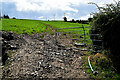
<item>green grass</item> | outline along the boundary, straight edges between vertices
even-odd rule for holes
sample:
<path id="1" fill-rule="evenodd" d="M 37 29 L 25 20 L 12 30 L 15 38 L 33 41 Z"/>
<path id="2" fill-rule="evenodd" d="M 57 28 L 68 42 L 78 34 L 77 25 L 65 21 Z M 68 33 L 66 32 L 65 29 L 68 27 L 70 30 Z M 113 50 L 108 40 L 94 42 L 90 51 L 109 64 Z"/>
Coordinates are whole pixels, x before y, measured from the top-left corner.
<path id="1" fill-rule="evenodd" d="M 98 74 L 97 75 L 93 75 L 93 74 L 90 68 L 88 61 L 88 57 L 90 54 L 90 53 L 86 53 L 89 55 L 84 56 L 83 59 L 85 64 L 84 67 L 89 75 L 91 76 L 91 78 L 99 79 L 112 80 L 119 80 L 120 78 L 120 74 L 116 73 L 114 68 L 113 68 L 112 64 L 108 59 L 108 58 L 104 56 L 104 55 L 99 53 L 95 55 L 93 55 L 91 54 L 91 59 L 90 59 L 93 70 L 98 72 Z"/>
<path id="2" fill-rule="evenodd" d="M 73 23 L 60 21 L 42 21 L 42 23 L 47 24 L 51 26 L 52 26 L 53 29 L 59 28 L 63 28 L 76 27 L 89 26 L 91 26 L 89 24 L 85 24 Z M 83 28 L 79 28 L 75 29 L 66 29 L 58 30 L 58 32 L 64 31 L 64 32 L 74 31 L 79 30 L 83 30 Z M 75 33 L 79 33 L 77 34 L 82 33 L 83 35 L 83 31 L 78 31 L 80 32 L 75 32 Z M 89 30 L 89 28 L 85 28 L 85 30 Z M 87 34 L 87 31 L 86 32 Z M 74 33 L 74 32 L 73 32 L 73 33 Z"/>
<path id="3" fill-rule="evenodd" d="M 48 25 L 50 25 L 53 29 L 60 28 L 76 27 L 89 26 L 89 24 L 85 24 L 73 23 L 61 21 L 48 21 L 34 20 L 17 19 L 2 19 L 2 30 L 15 32 L 15 33 L 19 34 L 26 33 L 28 34 L 37 33 L 45 32 L 46 30 L 46 26 L 47 28 L 47 32 L 50 33 L 51 33 L 51 31 Z M 83 30 L 83 28 L 79 28 L 75 29 L 69 29 L 59 30 L 56 32 L 60 32 L 62 31 L 66 32 L 79 30 Z M 76 32 L 68 33 L 69 34 L 82 34 L 85 32 L 83 31 L 78 31 L 80 32 Z M 85 31 L 86 35 L 88 33 L 90 32 L 88 32 L 89 28 L 85 28 L 86 32 Z M 78 38 L 81 36 L 73 36 L 73 38 Z M 86 36 L 86 38 L 89 38 L 89 36 Z M 83 35 L 82 37 L 84 37 Z"/>
<path id="4" fill-rule="evenodd" d="M 5 31 L 11 31 L 15 33 L 20 34 L 26 33 L 30 35 L 30 34 L 34 33 L 38 33 L 45 32 L 45 31 L 50 34 L 54 34 L 49 27 L 52 27 L 54 29 L 58 28 L 62 28 L 77 27 L 90 26 L 89 24 L 85 24 L 73 23 L 61 21 L 47 21 L 35 20 L 19 19 L 2 19 L 2 22 L 0 21 L 2 25 L 3 26 L 0 26 L 1 29 Z M 62 32 L 60 31 L 65 32 L 74 31 L 76 32 L 66 33 L 64 34 L 84 34 L 83 28 L 78 28 L 76 29 L 67 29 L 57 30 L 57 32 Z M 70 38 L 75 39 L 77 38 L 80 39 L 78 38 L 83 37 L 80 41 L 77 42 L 84 42 L 84 35 L 80 36 L 82 35 L 75 35 Z M 89 33 L 89 29 L 91 28 L 85 28 L 85 34 L 90 34 Z M 87 35 L 85 37 L 86 39 L 90 39 L 91 38 Z M 87 43 L 91 43 L 91 41 L 86 41 Z M 82 31 L 77 31 L 80 30 Z"/>
<path id="5" fill-rule="evenodd" d="M 8 31 L 12 31 L 19 34 L 25 33 L 29 34 L 34 33 L 40 33 L 45 31 L 45 27 L 46 25 L 50 25 L 53 29 L 60 28 L 76 27 L 82 27 L 82 25 L 85 26 L 90 26 L 88 24 L 84 24 L 74 23 L 59 21 L 47 21 L 33 20 L 18 19 L 2 19 L 2 30 Z M 78 29 L 69 29 L 63 30 L 61 31 L 67 31 L 65 32 L 69 31 L 82 30 L 84 30 L 82 28 Z M 83 31 L 79 31 L 81 32 L 76 32 L 74 33 L 80 34 L 81 33 L 82 35 Z M 48 26 L 47 30 L 50 32 L 50 30 Z M 61 30 L 57 31 L 60 32 Z"/>
<path id="6" fill-rule="evenodd" d="M 65 28 L 76 27 L 82 27 L 85 26 L 83 27 L 90 26 L 89 24 L 83 24 L 77 23 L 73 23 L 61 21 L 42 21 L 42 23 L 52 26 L 53 29 L 61 28 Z M 65 34 L 84 34 L 83 28 L 78 28 L 74 29 L 66 29 L 56 30 L 56 32 L 68 32 L 66 33 L 62 33 Z M 83 38 L 85 37 L 80 35 L 79 35 L 72 36 L 72 39 L 77 38 L 83 37 Z M 85 34 L 90 34 L 89 33 L 89 29 L 91 28 L 84 28 L 85 30 Z M 86 39 L 90 39 L 91 38 L 87 35 L 86 36 L 85 35 Z M 91 41 L 86 41 L 89 43 L 91 43 Z M 71 31 L 76 31 L 74 32 L 69 32 Z M 79 31 L 80 30 L 82 31 Z M 82 41 L 83 41 L 83 40 L 82 39 Z"/>
<path id="7" fill-rule="evenodd" d="M 41 21 L 44 23 L 50 25 L 54 28 L 64 28 L 68 27 L 66 28 L 71 27 L 79 27 L 83 25 L 86 26 L 90 26 L 87 24 L 85 24 L 73 23 L 61 21 Z"/>
<path id="8" fill-rule="evenodd" d="M 20 19 L 22 20 L 18 19 L 2 19 L 2 30 L 8 31 L 12 31 L 18 34 L 27 33 L 27 34 L 36 33 L 40 33 L 44 31 L 45 31 L 45 25 L 40 23 L 40 21 L 36 20 L 26 20 Z"/>

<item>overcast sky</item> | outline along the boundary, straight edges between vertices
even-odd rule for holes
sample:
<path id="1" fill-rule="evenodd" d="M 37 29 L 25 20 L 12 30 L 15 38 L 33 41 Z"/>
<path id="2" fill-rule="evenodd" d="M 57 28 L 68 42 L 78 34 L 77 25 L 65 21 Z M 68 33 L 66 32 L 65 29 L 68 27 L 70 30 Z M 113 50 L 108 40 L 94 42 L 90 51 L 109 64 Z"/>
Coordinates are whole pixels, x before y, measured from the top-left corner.
<path id="1" fill-rule="evenodd" d="M 101 6 L 104 6 L 104 4 L 112 3 L 114 1 L 112 0 L 2 0 L 0 4 L 3 4 L 1 5 L 2 9 L 2 15 L 4 15 L 5 14 L 10 16 L 11 18 L 14 17 L 21 19 L 29 19 L 46 20 L 53 20 L 55 16 L 56 21 L 57 20 L 62 20 L 65 12 L 65 15 L 69 20 L 74 19 L 80 19 L 78 20 L 83 19 L 88 19 L 89 16 L 90 18 L 90 13 L 95 12 L 97 11 L 97 7 L 94 5 L 88 4 L 88 2 L 94 2 Z"/>

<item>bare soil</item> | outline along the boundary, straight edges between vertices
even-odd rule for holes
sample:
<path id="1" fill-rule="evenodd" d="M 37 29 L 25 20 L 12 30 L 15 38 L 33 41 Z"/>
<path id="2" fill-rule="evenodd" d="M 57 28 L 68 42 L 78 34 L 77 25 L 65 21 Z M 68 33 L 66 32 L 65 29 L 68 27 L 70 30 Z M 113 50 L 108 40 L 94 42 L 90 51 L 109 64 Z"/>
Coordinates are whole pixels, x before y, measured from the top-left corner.
<path id="1" fill-rule="evenodd" d="M 4 54 L 10 54 L 10 50 L 12 52 L 12 56 L 7 59 L 5 64 L 6 66 L 3 67 L 3 78 L 87 78 L 91 77 L 87 74 L 85 69 L 83 68 L 84 62 L 82 58 L 82 54 L 84 54 L 78 50 L 70 49 L 66 48 L 64 45 L 64 44 L 66 41 L 58 40 L 57 40 L 59 44 L 56 44 L 55 37 L 55 36 L 53 33 L 52 35 L 45 33 L 39 33 L 30 35 L 24 34 L 18 34 L 12 33 L 13 39 L 11 39 L 9 40 L 4 37 L 2 39 L 3 45 L 6 49 L 5 48 Z M 10 33 L 8 32 L 3 31 L 2 33 L 3 35 L 7 35 Z M 14 45 L 14 47 L 7 47 L 8 43 L 10 45 Z M 64 43 L 62 45 L 61 41 Z M 7 42 L 5 45 L 5 41 Z M 8 65 L 6 65 L 7 63 Z M 44 37 L 41 37 L 42 36 Z"/>

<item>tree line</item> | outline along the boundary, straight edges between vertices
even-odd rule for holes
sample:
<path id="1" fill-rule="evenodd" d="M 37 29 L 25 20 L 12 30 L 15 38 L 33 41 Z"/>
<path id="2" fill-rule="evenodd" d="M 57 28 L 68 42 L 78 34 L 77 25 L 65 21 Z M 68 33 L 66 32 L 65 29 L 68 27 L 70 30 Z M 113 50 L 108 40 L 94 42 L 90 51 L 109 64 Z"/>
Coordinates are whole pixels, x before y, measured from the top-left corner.
<path id="1" fill-rule="evenodd" d="M 65 23 L 66 22 L 78 23 L 87 24 L 92 21 L 92 18 L 88 18 L 88 20 L 75 20 L 73 19 L 69 21 L 67 19 L 67 17 L 63 17 Z"/>
<path id="2" fill-rule="evenodd" d="M 2 18 L 9 19 L 10 17 L 9 16 L 4 14 Z M 14 16 L 12 19 L 16 19 Z"/>

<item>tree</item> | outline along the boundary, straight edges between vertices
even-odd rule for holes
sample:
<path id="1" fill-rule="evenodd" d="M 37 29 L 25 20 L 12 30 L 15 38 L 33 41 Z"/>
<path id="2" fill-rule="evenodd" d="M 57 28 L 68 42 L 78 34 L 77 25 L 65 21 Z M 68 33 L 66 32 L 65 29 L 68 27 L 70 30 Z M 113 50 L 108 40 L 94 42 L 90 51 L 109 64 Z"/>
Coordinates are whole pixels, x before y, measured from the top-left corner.
<path id="1" fill-rule="evenodd" d="M 67 23 L 67 18 L 66 17 L 63 18 L 65 23 L 66 21 Z"/>
<path id="2" fill-rule="evenodd" d="M 6 17 L 4 13 L 3 19 L 4 18 Z"/>
<path id="3" fill-rule="evenodd" d="M 88 21 L 91 22 L 92 20 L 92 18 L 88 18 Z"/>
<path id="4" fill-rule="evenodd" d="M 77 20 L 75 21 L 78 23 L 81 21 Z"/>
<path id="5" fill-rule="evenodd" d="M 13 19 L 16 19 L 14 16 Z"/>
<path id="6" fill-rule="evenodd" d="M 3 18 L 9 19 L 9 16 L 4 14 Z"/>
<path id="7" fill-rule="evenodd" d="M 73 18 L 72 20 L 73 24 L 75 21 Z"/>

